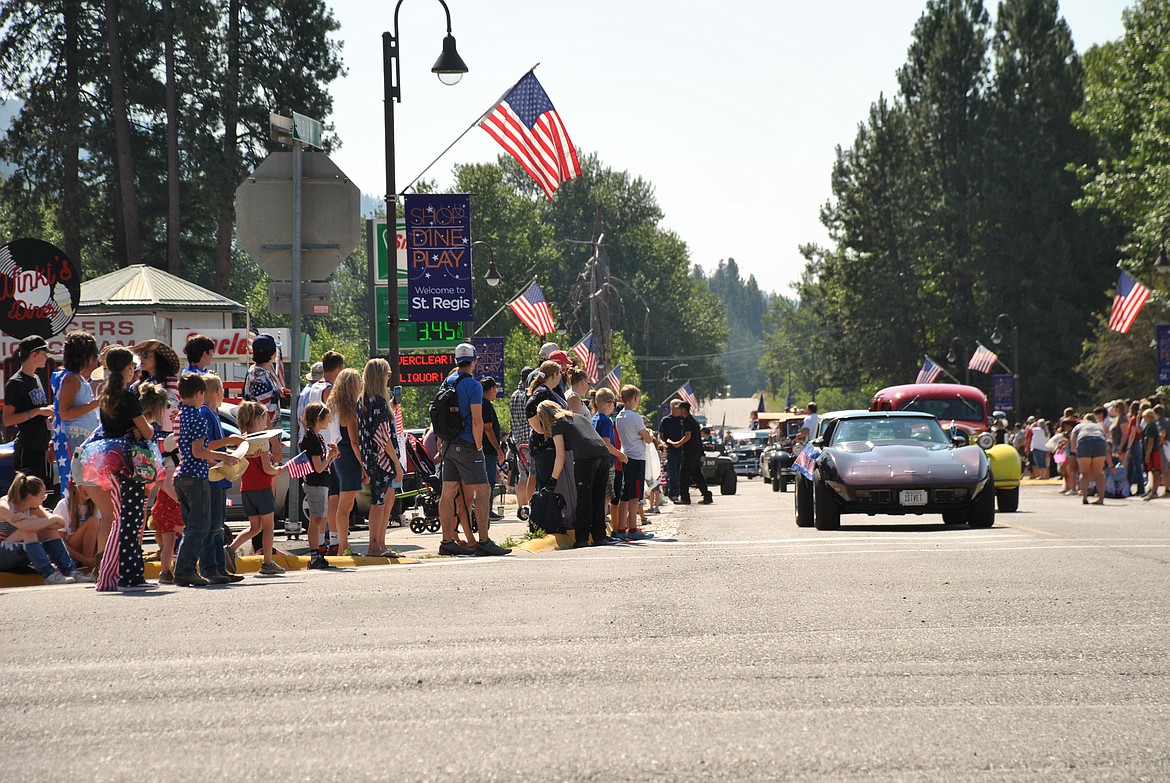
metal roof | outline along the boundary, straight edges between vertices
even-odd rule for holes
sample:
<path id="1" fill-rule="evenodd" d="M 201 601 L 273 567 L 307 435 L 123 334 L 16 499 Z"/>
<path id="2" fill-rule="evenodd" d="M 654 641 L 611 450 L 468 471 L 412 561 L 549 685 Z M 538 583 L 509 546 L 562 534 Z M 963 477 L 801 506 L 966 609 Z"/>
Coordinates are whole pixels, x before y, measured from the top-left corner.
<path id="1" fill-rule="evenodd" d="M 156 313 L 175 310 L 186 311 L 245 312 L 245 306 L 231 299 L 149 265 L 132 265 L 82 283 L 78 311 L 92 313 L 116 311 L 122 313 Z"/>

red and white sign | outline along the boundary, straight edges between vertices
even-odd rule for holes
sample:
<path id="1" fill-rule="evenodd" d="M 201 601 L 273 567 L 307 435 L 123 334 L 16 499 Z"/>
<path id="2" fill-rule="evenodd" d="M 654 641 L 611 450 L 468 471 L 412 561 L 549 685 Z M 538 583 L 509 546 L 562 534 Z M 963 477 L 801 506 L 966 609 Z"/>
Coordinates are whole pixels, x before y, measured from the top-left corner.
<path id="1" fill-rule="evenodd" d="M 94 316 L 90 317 L 79 317 L 69 322 L 62 333 L 48 339 L 50 355 L 60 361 L 65 334 L 77 330 L 88 332 L 95 337 L 99 350 L 113 344 L 128 346 L 145 340 L 160 338 L 155 329 L 155 318 L 151 316 Z M 15 353 L 19 341 L 5 335 L 0 335 L 0 362 Z"/>
<path id="2" fill-rule="evenodd" d="M 230 329 L 194 329 L 185 327 L 172 329 L 171 345 L 181 356 L 189 334 L 196 333 L 207 337 L 215 341 L 215 360 L 237 361 L 250 361 L 251 353 L 251 336 L 246 328 Z"/>

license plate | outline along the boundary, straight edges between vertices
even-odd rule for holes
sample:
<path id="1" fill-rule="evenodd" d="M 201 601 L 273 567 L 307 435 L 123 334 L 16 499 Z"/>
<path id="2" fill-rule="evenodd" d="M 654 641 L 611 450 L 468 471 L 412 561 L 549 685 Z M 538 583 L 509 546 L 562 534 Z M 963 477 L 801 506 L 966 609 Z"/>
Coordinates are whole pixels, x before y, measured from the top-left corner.
<path id="1" fill-rule="evenodd" d="M 927 504 L 928 500 L 928 492 L 925 490 L 906 490 L 900 491 L 899 498 L 900 506 L 923 506 Z"/>

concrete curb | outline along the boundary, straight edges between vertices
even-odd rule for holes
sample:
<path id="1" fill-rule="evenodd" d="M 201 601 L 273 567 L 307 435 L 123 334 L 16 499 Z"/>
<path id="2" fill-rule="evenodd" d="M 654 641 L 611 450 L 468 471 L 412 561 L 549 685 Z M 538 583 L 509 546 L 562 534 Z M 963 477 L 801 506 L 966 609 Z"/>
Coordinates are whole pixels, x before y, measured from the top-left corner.
<path id="1" fill-rule="evenodd" d="M 369 557 L 362 556 L 348 557 L 330 556 L 328 559 L 331 564 L 340 568 L 349 568 L 382 565 L 406 565 L 420 563 L 417 559 L 403 557 L 399 558 Z M 0 572 L 0 589 L 29 586 L 44 586 L 44 580 L 37 574 L 17 574 Z M 307 570 L 310 558 L 306 556 L 281 555 L 273 557 L 275 561 L 289 572 Z M 236 560 L 236 574 L 258 573 L 263 559 L 259 556 L 238 556 Z M 157 581 L 161 571 L 160 562 L 148 560 L 145 564 L 145 578 Z"/>
<path id="2" fill-rule="evenodd" d="M 567 533 L 559 534 L 548 534 L 544 538 L 527 540 L 517 545 L 512 549 L 533 553 L 543 553 L 571 548 L 576 540 L 574 530 Z M 667 503 L 659 507 L 659 514 L 654 516 L 668 515 L 674 512 L 677 506 L 671 503 Z M 607 535 L 612 533 L 612 528 L 607 521 Z"/>

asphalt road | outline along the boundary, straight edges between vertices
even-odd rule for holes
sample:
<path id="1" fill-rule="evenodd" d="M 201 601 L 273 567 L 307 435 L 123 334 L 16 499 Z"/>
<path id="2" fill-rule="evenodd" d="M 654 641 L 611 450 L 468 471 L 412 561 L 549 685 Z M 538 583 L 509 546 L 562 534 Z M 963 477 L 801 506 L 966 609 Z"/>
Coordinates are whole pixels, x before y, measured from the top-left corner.
<path id="1" fill-rule="evenodd" d="M 81 586 L 26 588 L 1 592 L 0 717 L 6 727 L 2 780 L 645 780 L 1170 780 L 1170 501 L 1112 501 L 1105 508 L 1085 507 L 1051 487 L 1026 487 L 1018 514 L 1003 515 L 989 531 L 879 518 L 849 518 L 839 533 L 795 528 L 789 494 L 777 495 L 758 481 L 741 485 L 740 494 L 659 518 L 655 542 L 588 550 L 249 579 L 235 587 L 110 597 Z"/>

